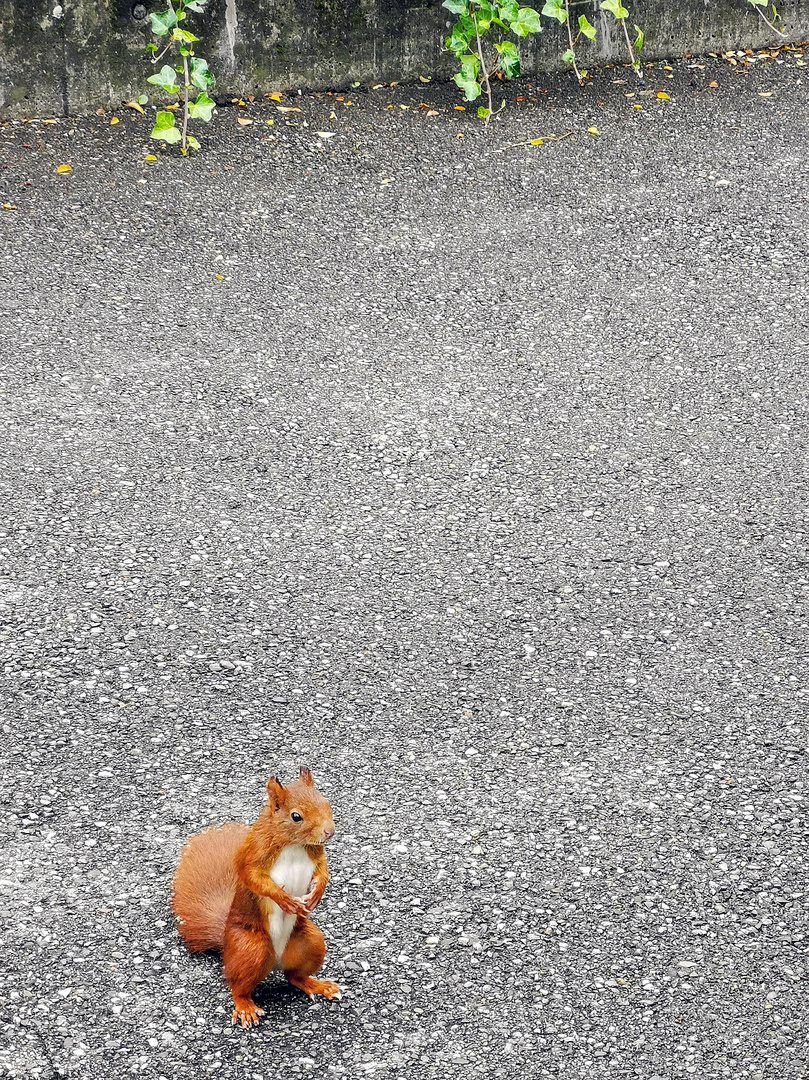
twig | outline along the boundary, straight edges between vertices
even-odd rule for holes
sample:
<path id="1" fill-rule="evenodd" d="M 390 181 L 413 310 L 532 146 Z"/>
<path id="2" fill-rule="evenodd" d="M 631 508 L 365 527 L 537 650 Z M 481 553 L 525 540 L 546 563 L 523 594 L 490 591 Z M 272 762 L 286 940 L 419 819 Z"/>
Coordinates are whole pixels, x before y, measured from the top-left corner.
<path id="1" fill-rule="evenodd" d="M 569 0 L 565 0 L 565 10 L 567 15 L 566 24 L 571 54 L 574 54 L 573 58 L 571 62 L 573 67 L 574 72 L 579 82 L 584 82 L 577 66 L 574 51 L 574 47 L 575 43 L 573 39 L 570 21 L 570 13 Z"/>
<path id="2" fill-rule="evenodd" d="M 635 59 L 633 48 L 631 43 L 626 25 L 625 18 L 620 18 L 620 22 L 624 32 L 630 58 L 631 65 L 635 71 L 640 81 L 643 82 L 644 78 L 639 60 Z"/>
<path id="3" fill-rule="evenodd" d="M 503 152 L 509 149 L 533 145 L 537 145 L 537 140 L 529 140 L 507 145 L 489 152 L 492 153 L 498 153 Z M 575 130 L 570 130 L 559 136 L 553 135 L 536 137 L 544 142 L 549 141 L 561 141 L 566 138 L 575 134 Z"/>
<path id="4" fill-rule="evenodd" d="M 187 54 L 183 54 L 184 78 L 184 108 L 182 134 L 182 152 L 184 156 L 187 151 L 187 129 L 189 112 L 188 108 L 189 88 L 190 83 L 188 59 Z"/>
<path id="5" fill-rule="evenodd" d="M 759 5 L 753 4 L 757 13 L 764 22 L 778 35 L 785 40 L 787 39 L 787 35 L 781 32 L 763 13 Z"/>
<path id="6" fill-rule="evenodd" d="M 483 54 L 481 40 L 477 22 L 476 16 L 473 12 L 472 16 L 475 28 L 479 59 L 482 76 L 482 80 L 485 84 L 485 89 L 488 101 L 488 113 L 484 122 L 487 124 L 492 113 L 492 98 L 489 74 L 486 70 Z"/>

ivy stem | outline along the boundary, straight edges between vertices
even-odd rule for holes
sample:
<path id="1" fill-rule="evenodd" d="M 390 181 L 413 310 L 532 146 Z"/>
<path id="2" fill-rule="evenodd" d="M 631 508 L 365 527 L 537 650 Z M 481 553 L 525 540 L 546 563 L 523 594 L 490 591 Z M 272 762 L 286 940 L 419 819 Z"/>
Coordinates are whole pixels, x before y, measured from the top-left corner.
<path id="1" fill-rule="evenodd" d="M 480 62 L 480 68 L 482 75 L 482 80 L 488 101 L 488 112 L 485 122 L 487 125 L 492 112 L 492 98 L 489 74 L 486 69 L 482 48 L 482 43 L 475 14 L 473 12 L 472 16 L 474 23 L 476 35 L 478 54 Z"/>
<path id="2" fill-rule="evenodd" d="M 626 25 L 625 18 L 620 18 L 620 22 L 623 29 L 629 54 L 631 65 L 635 71 L 640 81 L 643 82 L 644 78 L 641 68 L 640 61 L 636 60 Z"/>
<path id="3" fill-rule="evenodd" d="M 187 131 L 189 112 L 188 103 L 189 105 L 189 92 L 190 78 L 188 60 L 188 55 L 183 53 L 184 79 L 184 106 L 182 136 L 182 152 L 184 156 L 187 151 Z"/>
<path id="4" fill-rule="evenodd" d="M 760 6 L 752 3 L 752 0 L 749 0 L 762 20 L 777 34 L 786 41 L 787 35 L 778 30 L 776 26 L 764 15 Z"/>
<path id="5" fill-rule="evenodd" d="M 571 53 L 574 53 L 574 47 L 575 43 L 573 39 L 571 26 L 570 23 L 570 15 L 569 0 L 565 0 L 566 24 L 570 48 Z M 571 61 L 575 75 L 579 82 L 583 82 L 582 77 L 577 66 L 575 54 L 572 61 Z"/>
<path id="6" fill-rule="evenodd" d="M 159 55 L 152 55 L 151 61 L 154 66 L 166 53 L 171 47 L 173 43 L 171 39 L 167 45 Z"/>

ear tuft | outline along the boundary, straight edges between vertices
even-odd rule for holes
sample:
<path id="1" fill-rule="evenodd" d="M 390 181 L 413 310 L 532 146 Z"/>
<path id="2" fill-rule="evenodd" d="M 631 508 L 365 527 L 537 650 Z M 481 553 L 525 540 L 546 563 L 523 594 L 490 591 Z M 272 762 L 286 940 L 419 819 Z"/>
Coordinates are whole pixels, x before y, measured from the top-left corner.
<path id="1" fill-rule="evenodd" d="M 299 779 L 305 786 L 314 787 L 314 783 L 312 775 L 308 767 L 306 766 L 300 766 L 299 773 Z"/>
<path id="2" fill-rule="evenodd" d="M 271 776 L 267 782 L 266 789 L 269 803 L 273 805 L 275 809 L 278 809 L 284 800 L 286 793 L 286 788 L 277 781 L 276 777 Z"/>

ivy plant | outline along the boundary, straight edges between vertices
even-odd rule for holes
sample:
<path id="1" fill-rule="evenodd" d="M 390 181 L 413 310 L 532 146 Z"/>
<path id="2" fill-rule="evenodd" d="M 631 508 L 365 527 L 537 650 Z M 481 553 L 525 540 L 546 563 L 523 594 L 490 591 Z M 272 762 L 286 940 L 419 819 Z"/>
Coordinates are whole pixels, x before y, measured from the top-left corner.
<path id="1" fill-rule="evenodd" d="M 179 25 L 187 18 L 187 12 L 203 13 L 205 0 L 170 0 L 166 11 L 149 14 L 153 35 L 169 39 L 161 52 L 155 42 L 147 45 L 155 65 L 168 54 L 171 60 L 176 50 L 180 62 L 164 63 L 161 69 L 147 79 L 149 83 L 158 86 L 169 95 L 180 94 L 182 103 L 182 126 L 177 126 L 174 113 L 168 109 L 158 111 L 150 137 L 171 144 L 180 143 L 181 152 L 185 157 L 189 147 L 199 150 L 200 145 L 197 139 L 188 133 L 189 119 L 210 121 L 215 104 L 207 91 L 215 82 L 206 60 L 194 54 L 194 44 L 199 38 Z"/>
<path id="2" fill-rule="evenodd" d="M 514 78 L 520 75 L 520 58 L 516 40 L 542 31 L 541 15 L 566 26 L 569 46 L 562 56 L 563 61 L 570 64 L 580 82 L 588 74 L 578 66 L 574 47 L 582 36 L 592 41 L 596 39 L 597 31 L 584 14 L 578 17 L 575 33 L 572 24 L 569 0 L 546 0 L 540 12 L 532 7 L 520 7 L 516 0 L 443 0 L 443 6 L 457 17 L 445 41 L 446 47 L 457 57 L 461 70 L 452 77 L 463 91 L 466 101 L 473 101 L 484 94 L 488 103 L 478 107 L 478 115 L 487 122 L 494 115 L 492 81 L 496 77 Z M 598 8 L 611 14 L 621 26 L 626 40 L 630 61 L 638 76 L 642 79 L 640 63 L 636 54 L 643 46 L 643 31 L 635 24 L 636 37 L 632 42 L 626 23 L 629 12 L 618 0 L 601 0 Z"/>

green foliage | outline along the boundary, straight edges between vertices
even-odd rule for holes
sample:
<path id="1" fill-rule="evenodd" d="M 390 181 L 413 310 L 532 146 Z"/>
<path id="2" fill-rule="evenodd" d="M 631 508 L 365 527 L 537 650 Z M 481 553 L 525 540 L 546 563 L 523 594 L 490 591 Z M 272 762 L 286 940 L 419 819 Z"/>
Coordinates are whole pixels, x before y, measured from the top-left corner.
<path id="1" fill-rule="evenodd" d="M 163 111 L 158 111 L 156 115 L 156 121 L 151 133 L 151 137 L 172 144 L 181 141 L 181 132 L 175 125 L 175 118 L 173 112 Z"/>
<path id="2" fill-rule="evenodd" d="M 158 46 L 153 43 L 146 44 L 147 51 L 153 54 L 152 60 L 154 64 L 175 50 L 181 61 L 173 66 L 166 64 L 146 80 L 169 94 L 182 94 L 182 125 L 178 128 L 174 113 L 168 110 L 158 111 L 151 134 L 152 138 L 171 144 L 179 143 L 182 155 L 186 154 L 189 147 L 196 150 L 201 149 L 198 140 L 187 132 L 189 119 L 211 121 L 216 102 L 206 92 L 215 82 L 206 60 L 194 55 L 194 42 L 199 40 L 197 36 L 179 26 L 189 11 L 199 14 L 204 13 L 205 0 L 169 0 L 167 10 L 149 14 L 153 34 L 158 37 L 168 37 L 168 42 L 158 54 Z M 193 100 L 190 95 L 193 89 L 200 91 Z"/>
<path id="3" fill-rule="evenodd" d="M 542 32 L 541 15 L 566 27 L 569 45 L 562 55 L 563 61 L 572 65 L 575 74 L 580 81 L 587 75 L 577 67 L 575 47 L 580 36 L 595 42 L 597 31 L 584 14 L 577 17 L 578 28 L 574 36 L 570 10 L 571 0 L 545 0 L 541 12 L 532 7 L 520 7 L 515 0 L 443 0 L 443 6 L 457 17 L 444 43 L 459 61 L 461 70 L 452 77 L 469 102 L 485 94 L 489 105 L 478 107 L 478 115 L 486 122 L 500 110 L 494 110 L 492 102 L 492 78 L 514 78 L 520 75 L 519 50 L 514 40 Z M 622 25 L 631 63 L 641 79 L 640 65 L 634 54 L 643 46 L 643 31 L 635 25 L 637 36 L 634 43 L 630 42 L 625 20 L 630 13 L 618 0 L 600 0 L 599 9 L 612 15 Z M 750 0 L 751 3 L 764 3 L 766 0 Z"/>

